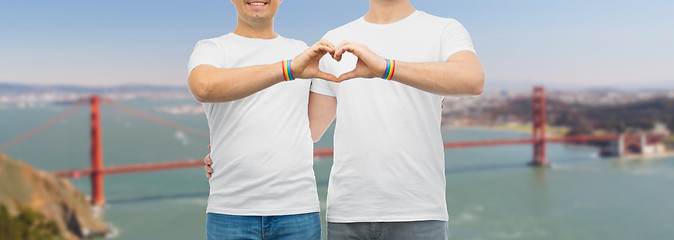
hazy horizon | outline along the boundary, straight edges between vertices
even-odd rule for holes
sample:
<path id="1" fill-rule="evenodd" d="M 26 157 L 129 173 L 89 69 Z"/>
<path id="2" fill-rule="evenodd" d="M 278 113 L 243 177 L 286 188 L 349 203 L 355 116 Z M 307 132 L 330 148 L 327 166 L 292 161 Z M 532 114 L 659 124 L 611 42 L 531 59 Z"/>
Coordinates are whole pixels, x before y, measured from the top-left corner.
<path id="1" fill-rule="evenodd" d="M 454 18 L 461 22 L 470 32 L 478 54 L 485 66 L 487 79 L 487 89 L 523 88 L 538 85 L 564 89 L 607 87 L 624 89 L 674 87 L 674 46 L 674 32 L 666 31 L 674 20 L 674 2 L 658 0 L 634 1 L 588 1 L 573 0 L 560 2 L 536 1 L 481 1 L 411 0 L 412 5 L 419 10 L 438 16 Z M 41 1 L 26 1 L 4 2 L 0 5 L 0 17 L 3 42 L 0 46 L 0 82 L 52 85 L 65 84 L 88 86 L 109 86 L 130 84 L 179 86 L 185 84 L 187 75 L 186 65 L 195 43 L 200 39 L 216 37 L 230 32 L 236 27 L 236 11 L 229 1 L 205 1 L 199 2 L 150 0 L 141 2 L 72 0 L 67 2 Z M 275 31 L 283 36 L 302 40 L 310 45 L 321 38 L 325 32 L 361 17 L 368 10 L 368 2 L 361 0 L 327 1 L 286 1 L 281 6 L 275 20 Z"/>
<path id="2" fill-rule="evenodd" d="M 643 86 L 641 87 L 633 85 L 621 86 L 573 86 L 561 84 L 548 84 L 523 81 L 513 81 L 515 82 L 502 83 L 498 82 L 494 84 L 486 84 L 484 92 L 487 93 L 494 91 L 508 90 L 511 91 L 529 91 L 536 86 L 542 86 L 549 90 L 559 90 L 563 91 L 574 90 L 588 90 L 607 89 L 623 91 L 641 91 L 674 90 L 674 81 L 669 82 L 665 82 L 661 85 L 655 86 Z M 73 83 L 20 83 L 0 81 L 0 85 L 8 85 L 23 86 L 43 88 L 58 87 L 89 88 L 93 89 L 106 88 L 135 87 L 171 88 L 184 88 L 188 91 L 186 83 L 182 84 L 142 83 L 114 83 L 106 85 L 92 85 Z"/>

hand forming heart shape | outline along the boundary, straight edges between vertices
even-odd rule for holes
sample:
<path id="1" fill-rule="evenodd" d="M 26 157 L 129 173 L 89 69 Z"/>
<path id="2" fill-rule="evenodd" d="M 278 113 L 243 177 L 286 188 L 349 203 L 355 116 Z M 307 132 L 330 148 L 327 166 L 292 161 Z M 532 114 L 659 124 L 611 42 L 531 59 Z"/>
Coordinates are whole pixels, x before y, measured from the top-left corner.
<path id="1" fill-rule="evenodd" d="M 360 77 L 367 78 L 374 78 L 383 76 L 386 69 L 386 60 L 377 55 L 364 45 L 349 41 L 345 41 L 341 43 L 335 48 L 331 43 L 326 40 L 321 40 L 305 51 L 294 59 L 291 66 L 293 74 L 296 78 L 319 78 L 335 82 L 340 82 L 351 79 Z M 319 61 L 325 54 L 329 53 L 336 61 L 340 61 L 344 52 L 349 52 L 355 55 L 358 59 L 356 66 L 353 70 L 342 74 L 338 77 L 321 71 L 318 66 Z"/>
<path id="2" fill-rule="evenodd" d="M 344 73 L 338 77 L 338 82 L 360 77 L 365 78 L 374 78 L 383 76 L 386 69 L 386 60 L 380 57 L 370 50 L 367 46 L 349 41 L 344 41 L 338 45 L 335 52 L 332 56 L 336 61 L 340 61 L 344 52 L 349 52 L 355 55 L 358 59 L 355 68 L 351 71 Z"/>
<path id="3" fill-rule="evenodd" d="M 321 40 L 303 52 L 292 60 L 291 67 L 291 72 L 295 78 L 303 78 L 307 79 L 314 78 L 319 78 L 324 79 L 330 81 L 336 82 L 339 80 L 334 75 L 330 74 L 324 72 L 319 69 L 319 61 L 325 54 L 329 53 L 334 56 L 335 51 L 335 47 L 329 42 L 325 40 Z"/>

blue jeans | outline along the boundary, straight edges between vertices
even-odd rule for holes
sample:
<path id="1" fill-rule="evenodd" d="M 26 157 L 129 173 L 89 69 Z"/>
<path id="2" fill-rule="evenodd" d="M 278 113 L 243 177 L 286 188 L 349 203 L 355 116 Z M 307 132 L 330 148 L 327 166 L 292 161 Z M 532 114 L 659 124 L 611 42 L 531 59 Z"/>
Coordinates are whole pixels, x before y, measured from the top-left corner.
<path id="1" fill-rule="evenodd" d="M 412 221 L 410 222 L 370 222 L 348 223 L 328 223 L 328 240 L 405 240 L 448 240 L 448 223 L 445 221 Z"/>
<path id="2" fill-rule="evenodd" d="M 212 213 L 207 213 L 206 232 L 208 240 L 321 240 L 321 232 L 320 217 L 318 212 L 302 214 L 274 216 L 245 216 L 231 215 Z"/>

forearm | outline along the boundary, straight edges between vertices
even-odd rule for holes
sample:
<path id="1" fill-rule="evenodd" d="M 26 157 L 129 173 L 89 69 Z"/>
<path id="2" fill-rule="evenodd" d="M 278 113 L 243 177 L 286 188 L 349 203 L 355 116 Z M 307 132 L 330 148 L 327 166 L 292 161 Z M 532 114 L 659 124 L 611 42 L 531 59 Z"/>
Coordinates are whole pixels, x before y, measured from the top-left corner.
<path id="1" fill-rule="evenodd" d="M 309 106 L 308 110 L 309 118 L 309 122 L 312 138 L 314 142 L 318 142 L 321 138 L 324 133 L 333 121 L 335 117 L 336 113 L 336 108 L 337 102 L 335 97 L 328 96 L 312 92 L 310 92 L 309 99 Z"/>
<path id="2" fill-rule="evenodd" d="M 188 78 L 188 85 L 191 92 L 199 102 L 225 102 L 240 99 L 280 82 L 284 80 L 281 62 L 272 64 L 228 69 L 222 68 L 218 68 L 208 65 L 200 65 L 193 70 Z"/>
<path id="3" fill-rule="evenodd" d="M 441 95 L 477 95 L 481 94 L 484 86 L 484 71 L 482 65 L 473 53 L 468 54 L 458 53 L 464 56 L 459 56 L 462 60 L 454 60 L 451 58 L 445 62 L 433 63 L 413 63 L 396 61 L 395 66 L 395 70 L 392 80 L 429 92 Z"/>

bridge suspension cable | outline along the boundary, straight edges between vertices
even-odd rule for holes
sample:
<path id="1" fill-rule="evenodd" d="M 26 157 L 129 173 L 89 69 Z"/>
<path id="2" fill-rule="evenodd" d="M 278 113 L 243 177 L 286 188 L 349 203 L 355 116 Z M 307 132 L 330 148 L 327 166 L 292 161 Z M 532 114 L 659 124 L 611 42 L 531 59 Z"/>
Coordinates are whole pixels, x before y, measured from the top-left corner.
<path id="1" fill-rule="evenodd" d="M 62 119 L 66 117 L 88 103 L 86 99 L 79 101 L 73 106 L 68 109 L 62 113 L 52 118 L 38 126 L 37 126 L 25 133 L 7 142 L 0 146 L 0 152 L 1 152 L 10 147 L 41 131 Z"/>
<path id="2" fill-rule="evenodd" d="M 192 133 L 198 135 L 208 137 L 211 135 L 207 132 L 191 128 L 183 126 L 163 120 L 159 118 L 143 112 L 133 109 L 117 103 L 111 100 L 103 98 L 103 102 L 130 114 L 164 125 L 170 127 L 183 131 Z"/>

